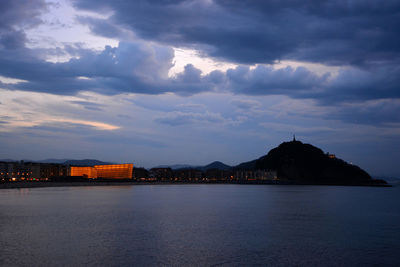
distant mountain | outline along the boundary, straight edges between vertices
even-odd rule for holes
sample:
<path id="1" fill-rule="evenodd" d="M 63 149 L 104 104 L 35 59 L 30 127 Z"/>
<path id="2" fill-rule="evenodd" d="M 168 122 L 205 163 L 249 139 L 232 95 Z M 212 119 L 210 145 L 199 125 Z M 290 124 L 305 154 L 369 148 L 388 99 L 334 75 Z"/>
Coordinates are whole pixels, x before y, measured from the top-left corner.
<path id="1" fill-rule="evenodd" d="M 223 163 L 219 161 L 215 161 L 207 165 L 201 166 L 197 166 L 185 164 L 165 165 L 160 165 L 153 168 L 170 168 L 174 170 L 191 169 L 197 169 L 203 171 L 209 170 L 209 169 L 228 170 L 232 168 L 232 167 Z"/>
<path id="2" fill-rule="evenodd" d="M 172 165 L 159 165 L 155 167 L 152 168 L 170 168 L 174 170 L 181 169 L 187 169 L 196 168 L 196 166 L 185 164 L 176 164 Z"/>
<path id="3" fill-rule="evenodd" d="M 215 161 L 207 165 L 201 167 L 197 167 L 205 171 L 211 169 L 226 170 L 230 170 L 232 167 L 223 163 L 219 161 Z"/>
<path id="4" fill-rule="evenodd" d="M 382 180 L 373 180 L 369 174 L 357 166 L 348 163 L 331 155 L 325 153 L 320 149 L 309 144 L 304 144 L 296 140 L 289 142 L 284 142 L 277 147 L 269 151 L 268 154 L 256 160 L 240 164 L 235 167 L 243 166 L 258 169 L 263 169 L 276 170 L 279 178 L 285 180 L 297 182 L 301 182 L 315 184 L 350 184 L 354 185 L 363 184 L 387 184 Z"/>
<path id="5" fill-rule="evenodd" d="M 46 159 L 37 161 L 35 162 L 42 163 L 51 163 L 62 164 L 67 161 L 71 160 L 73 159 L 55 159 L 49 158 L 51 159 Z"/>
<path id="6" fill-rule="evenodd" d="M 0 159 L 0 162 L 16 162 L 16 160 L 10 159 Z"/>
<path id="7" fill-rule="evenodd" d="M 84 159 L 82 160 L 68 160 L 62 163 L 62 164 L 67 165 L 71 165 L 86 166 L 103 165 L 112 164 L 112 163 L 100 161 L 101 160 L 91 159 Z"/>

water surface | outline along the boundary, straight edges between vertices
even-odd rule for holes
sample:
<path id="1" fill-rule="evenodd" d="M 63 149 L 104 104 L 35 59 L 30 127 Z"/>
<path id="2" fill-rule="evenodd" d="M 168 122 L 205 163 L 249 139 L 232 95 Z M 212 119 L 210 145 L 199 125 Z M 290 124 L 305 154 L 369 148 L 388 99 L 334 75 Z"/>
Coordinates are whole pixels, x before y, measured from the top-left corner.
<path id="1" fill-rule="evenodd" d="M 400 188 L 317 186 L 239 185 L 140 185 L 136 186 L 106 186 L 21 189 L 0 190 L 0 265 L 25 266 L 125 266 L 129 265 L 150 266 L 154 265 L 229 266 L 258 265 L 345 266 L 400 265 Z"/>

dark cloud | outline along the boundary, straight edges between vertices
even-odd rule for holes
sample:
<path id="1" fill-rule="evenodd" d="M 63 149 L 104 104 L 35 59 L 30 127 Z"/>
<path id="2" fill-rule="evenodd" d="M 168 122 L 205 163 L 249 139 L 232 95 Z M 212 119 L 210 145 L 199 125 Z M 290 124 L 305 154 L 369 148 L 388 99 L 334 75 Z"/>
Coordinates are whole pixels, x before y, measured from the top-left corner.
<path id="1" fill-rule="evenodd" d="M 35 51 L 27 48 L 8 50 L 0 50 L 0 75 L 27 81 L 16 84 L 2 84 L 3 88 L 71 95 L 81 91 L 93 91 L 105 94 L 118 94 L 126 92 L 149 94 L 161 94 L 167 92 L 172 92 L 182 95 L 190 95 L 206 91 L 229 91 L 237 94 L 252 95 L 285 95 L 296 98 L 306 98 L 315 99 L 324 104 L 329 103 L 348 101 L 358 101 L 374 99 L 400 98 L 400 67 L 395 64 L 387 65 L 378 64 L 373 68 L 368 69 L 348 68 L 342 69 L 336 77 L 332 77 L 329 73 L 318 75 L 304 67 L 275 69 L 269 66 L 259 65 L 253 69 L 247 66 L 240 66 L 230 69 L 225 72 L 214 71 L 207 75 L 202 75 L 201 71 L 192 65 L 186 65 L 183 72 L 179 73 L 176 77 L 168 77 L 168 73 L 173 64 L 173 49 L 164 46 L 152 45 L 140 42 L 121 42 L 118 47 L 106 47 L 102 52 L 97 52 L 81 49 L 79 58 L 74 58 L 67 62 L 59 63 L 52 63 L 35 56 Z"/>
<path id="2" fill-rule="evenodd" d="M 383 99 L 381 100 L 372 100 L 359 103 L 343 104 L 338 105 L 334 112 L 329 113 L 328 119 L 334 119 L 354 124 L 361 124 L 377 126 L 392 127 L 398 127 L 400 122 L 400 102 L 398 99 L 394 100 L 390 99 Z"/>
<path id="3" fill-rule="evenodd" d="M 161 83 L 162 79 L 166 76 L 168 71 L 172 64 L 173 50 L 162 47 L 148 46 L 144 44 L 137 43 L 133 44 L 122 43 L 116 48 L 106 47 L 101 53 L 85 50 L 80 51 L 80 58 L 71 60 L 63 63 L 51 63 L 34 56 L 35 51 L 25 48 L 12 51 L 0 50 L 0 59 L 2 63 L 0 66 L 0 75 L 29 81 L 27 82 L 14 85 L 14 89 L 53 93 L 56 94 L 73 94 L 79 91 L 86 90 L 91 90 L 101 92 L 107 94 L 117 94 L 121 92 L 131 92 L 158 93 L 162 92 L 162 88 L 157 88 L 157 83 Z"/>
<path id="4" fill-rule="evenodd" d="M 14 31 L 2 30 L 1 33 L 0 42 L 0 46 L 5 48 L 8 49 L 16 49 L 24 47 L 26 41 L 26 37 L 24 32 L 20 31 Z"/>
<path id="5" fill-rule="evenodd" d="M 159 41 L 184 45 L 194 45 L 206 52 L 225 57 L 242 62 L 272 62 L 281 58 L 298 59 L 345 64 L 369 62 L 361 68 L 349 67 L 341 70 L 338 76 L 333 78 L 328 73 L 320 76 L 303 67 L 278 69 L 261 65 L 252 70 L 246 66 L 239 66 L 226 72 L 214 71 L 204 77 L 194 65 L 187 65 L 183 72 L 172 78 L 168 77 L 168 73 L 173 64 L 173 51 L 170 47 L 142 42 L 120 42 L 118 47 L 106 47 L 102 52 L 96 52 L 77 46 L 68 46 L 62 51 L 54 50 L 52 54 L 63 53 L 75 56 L 69 62 L 53 63 L 44 60 L 43 55 L 51 52 L 38 49 L 30 49 L 25 46 L 25 36 L 22 30 L 17 29 L 19 25 L 33 25 L 39 21 L 38 16 L 46 6 L 42 1 L 25 3 L 32 9 L 23 8 L 12 1 L 1 2 L 9 8 L 1 10 L 0 28 L 4 33 L 0 41 L 3 45 L 0 51 L 0 76 L 21 79 L 28 82 L 13 84 L 1 84 L 3 88 L 63 94 L 74 94 L 80 91 L 88 90 L 106 94 L 118 94 L 122 92 L 153 94 L 172 92 L 183 95 L 189 95 L 205 91 L 224 90 L 247 95 L 265 95 L 280 94 L 298 98 L 312 98 L 324 103 L 392 98 L 400 98 L 400 68 L 397 60 L 398 46 L 397 23 L 392 20 L 397 17 L 399 3 L 390 1 L 378 5 L 373 3 L 338 1 L 311 2 L 293 1 L 141 1 L 97 1 L 83 0 L 74 2 L 79 8 L 114 12 L 109 20 L 80 17 L 81 21 L 89 24 L 96 33 L 108 36 L 121 35 L 121 27 L 130 28 L 144 37 Z M 371 46 L 371 51 L 363 46 Z"/>
<path id="6" fill-rule="evenodd" d="M 106 20 L 90 17 L 78 17 L 78 20 L 80 23 L 88 25 L 91 31 L 95 34 L 103 36 L 110 38 L 119 38 L 123 37 L 123 32 L 120 27 L 119 27 L 114 24 L 113 24 Z"/>
<path id="7" fill-rule="evenodd" d="M 25 27 L 34 25 L 40 23 L 39 15 L 46 10 L 47 6 L 44 0 L 2 0 L 0 3 L 0 28 L 3 29 L 7 28 L 8 29 L 14 28 L 16 26 L 23 26 Z"/>
<path id="8" fill-rule="evenodd" d="M 42 12 L 46 10 L 47 4 L 42 0 L 20 0 L 16 1 L 12 0 L 2 0 L 0 3 L 0 48 L 12 49 L 24 47 L 26 40 L 26 36 L 23 30 L 24 29 L 34 26 L 41 22 L 39 16 Z"/>
<path id="9" fill-rule="evenodd" d="M 400 65 L 395 65 L 380 65 L 370 69 L 347 68 L 340 70 L 338 75 L 334 78 L 323 84 L 319 91 L 311 92 L 306 92 L 300 96 L 306 98 L 311 98 L 316 99 L 323 104 L 332 104 L 340 102 L 357 102 L 376 99 L 396 99 L 400 98 Z"/>
<path id="10" fill-rule="evenodd" d="M 281 69 L 275 69 L 261 65 L 260 65 L 251 71 L 249 67 L 240 66 L 234 69 L 229 69 L 226 73 L 230 90 L 239 93 L 253 95 L 262 95 L 283 94 L 293 96 L 300 96 L 305 92 L 313 92 L 316 88 L 320 88 L 327 79 L 329 75 L 318 76 L 302 66 L 295 69 L 288 67 Z"/>
<path id="11" fill-rule="evenodd" d="M 229 0 L 203 1 L 188 0 L 184 1 L 134 1 L 78 0 L 73 2 L 79 8 L 97 11 L 107 9 L 114 13 L 107 22 L 125 26 L 144 38 L 179 46 L 195 47 L 215 57 L 219 57 L 241 63 L 269 63 L 283 59 L 301 60 L 340 65 L 364 65 L 371 62 L 400 60 L 400 2 L 396 0 L 380 1 L 346 0 L 316 1 L 256 1 Z M 109 35 L 109 30 L 106 26 L 104 30 L 96 30 L 97 34 Z"/>
<path id="12" fill-rule="evenodd" d="M 172 48 L 139 42 L 121 42 L 118 47 L 107 46 L 103 51 L 97 52 L 83 49 L 78 52 L 80 58 L 73 58 L 67 62 L 57 63 L 47 62 L 35 54 L 36 50 L 24 47 L 20 49 L 7 50 L 7 49 L 0 50 L 0 76 L 19 79 L 26 81 L 16 84 L 2 84 L 3 88 L 59 94 L 74 94 L 80 91 L 94 91 L 104 94 L 116 94 L 127 92 L 149 94 L 161 94 L 167 92 L 173 92 L 179 94 L 186 95 L 213 90 L 221 75 L 214 72 L 210 75 L 202 76 L 200 70 L 191 65 L 187 65 L 182 73 L 173 78 L 168 77 L 168 73 L 173 64 L 172 60 L 174 55 Z M 80 49 L 75 48 L 75 53 Z"/>

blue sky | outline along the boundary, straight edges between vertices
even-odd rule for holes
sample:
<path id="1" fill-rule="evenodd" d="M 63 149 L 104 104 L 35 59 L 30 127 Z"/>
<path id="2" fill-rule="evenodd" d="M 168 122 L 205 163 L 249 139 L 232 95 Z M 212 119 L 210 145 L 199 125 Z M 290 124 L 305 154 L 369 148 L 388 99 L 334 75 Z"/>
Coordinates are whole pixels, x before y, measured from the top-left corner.
<path id="1" fill-rule="evenodd" d="M 17 1 L 5 0 L 0 2 L 0 147 L 0 158 L 29 159 L 38 160 L 46 158 L 90 158 L 118 162 L 133 162 L 139 166 L 150 167 L 161 164 L 206 164 L 216 159 L 232 165 L 259 157 L 284 141 L 290 140 L 295 132 L 298 139 L 317 146 L 365 169 L 373 175 L 400 176 L 397 160 L 400 156 L 400 3 L 396 1 L 250 1 L 196 0 L 123 1 L 81 0 L 67 1 L 21 0 Z"/>

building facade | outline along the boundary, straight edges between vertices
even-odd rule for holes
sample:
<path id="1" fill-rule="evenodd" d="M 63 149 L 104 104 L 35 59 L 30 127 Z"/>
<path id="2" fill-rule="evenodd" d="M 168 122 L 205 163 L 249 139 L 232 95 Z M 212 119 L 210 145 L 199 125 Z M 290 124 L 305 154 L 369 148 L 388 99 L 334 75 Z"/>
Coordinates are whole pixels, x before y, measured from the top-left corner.
<path id="1" fill-rule="evenodd" d="M 21 162 L 0 162 L 0 181 L 31 181 L 29 180 L 36 181 L 42 180 L 46 181 L 51 179 L 55 177 L 63 177 L 67 176 L 67 167 L 61 164 L 56 164 L 36 163 L 20 161 Z"/>

